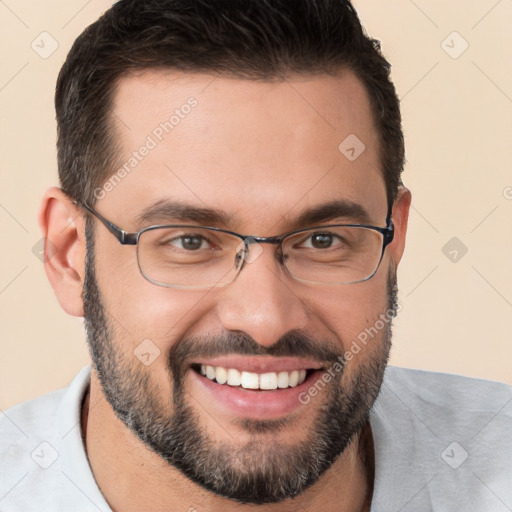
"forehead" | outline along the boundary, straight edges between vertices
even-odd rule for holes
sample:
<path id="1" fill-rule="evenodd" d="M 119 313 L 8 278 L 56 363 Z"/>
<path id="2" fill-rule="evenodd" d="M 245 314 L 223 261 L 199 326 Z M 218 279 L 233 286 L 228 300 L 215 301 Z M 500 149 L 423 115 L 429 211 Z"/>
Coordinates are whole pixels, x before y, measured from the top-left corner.
<path id="1" fill-rule="evenodd" d="M 336 77 L 323 75 L 293 76 L 281 81 L 259 81 L 200 74 L 148 70 L 123 77 L 117 85 L 111 117 L 120 150 L 116 169 L 123 169 L 103 199 L 106 211 L 126 211 L 126 204 L 131 208 L 122 218 L 127 222 L 152 203 L 167 199 L 226 212 L 233 221 L 247 228 L 252 224 L 262 230 L 299 216 L 305 210 L 334 200 L 345 199 L 362 204 L 377 223 L 382 223 L 387 209 L 385 189 L 378 156 L 378 137 L 375 131 L 369 100 L 365 88 L 351 72 L 345 72 Z"/>

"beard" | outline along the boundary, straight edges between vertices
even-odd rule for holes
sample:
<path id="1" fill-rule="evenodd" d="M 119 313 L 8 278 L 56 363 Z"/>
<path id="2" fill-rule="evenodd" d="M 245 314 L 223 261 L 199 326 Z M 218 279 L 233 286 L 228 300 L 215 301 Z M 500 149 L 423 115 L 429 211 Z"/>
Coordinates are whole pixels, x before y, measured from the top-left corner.
<path id="1" fill-rule="evenodd" d="M 149 448 L 195 483 L 222 497 L 245 504 L 277 503 L 302 493 L 322 476 L 345 450 L 368 422 L 370 410 L 380 390 L 391 347 L 391 319 L 397 312 L 397 289 L 395 272 L 388 272 L 388 318 L 381 335 L 369 352 L 370 357 L 356 368 L 350 382 L 342 386 L 340 382 L 345 373 L 345 364 L 325 389 L 326 395 L 313 421 L 313 425 L 303 441 L 288 445 L 274 439 L 268 434 L 285 429 L 290 419 L 265 420 L 241 419 L 237 424 L 251 436 L 246 443 L 214 442 L 202 424 L 200 416 L 191 406 L 183 383 L 192 358 L 217 356 L 229 354 L 307 357 L 332 364 L 344 360 L 339 345 L 313 339 L 300 331 L 289 332 L 268 348 L 260 345 L 248 335 L 228 332 L 219 336 L 204 336 L 179 339 L 167 354 L 167 369 L 173 385 L 172 400 L 173 412 L 168 412 L 169 401 L 162 404 L 158 386 L 148 369 L 137 360 L 131 351 L 123 351 L 121 342 L 114 343 L 114 328 L 103 305 L 95 274 L 93 224 L 88 218 L 86 228 L 87 252 L 83 293 L 85 326 L 91 359 L 106 398 L 118 418 Z"/>

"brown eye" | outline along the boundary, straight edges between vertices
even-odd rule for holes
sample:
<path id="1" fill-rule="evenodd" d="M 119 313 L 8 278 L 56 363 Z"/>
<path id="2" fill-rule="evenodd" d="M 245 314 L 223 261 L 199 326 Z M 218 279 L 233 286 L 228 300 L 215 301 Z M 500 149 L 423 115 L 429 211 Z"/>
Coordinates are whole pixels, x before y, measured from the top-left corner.
<path id="1" fill-rule="evenodd" d="M 184 234 L 173 238 L 167 241 L 166 244 L 178 249 L 186 251 L 197 251 L 203 249 L 207 249 L 211 247 L 208 241 L 204 236 L 196 234 Z"/>
<path id="2" fill-rule="evenodd" d="M 323 232 L 318 232 L 312 234 L 299 245 L 304 248 L 315 249 L 328 249 L 334 246 L 339 245 L 341 241 L 339 237 L 333 233 Z"/>
<path id="3" fill-rule="evenodd" d="M 333 244 L 333 236 L 329 234 L 319 233 L 311 236 L 311 243 L 312 247 L 319 249 L 328 248 Z"/>

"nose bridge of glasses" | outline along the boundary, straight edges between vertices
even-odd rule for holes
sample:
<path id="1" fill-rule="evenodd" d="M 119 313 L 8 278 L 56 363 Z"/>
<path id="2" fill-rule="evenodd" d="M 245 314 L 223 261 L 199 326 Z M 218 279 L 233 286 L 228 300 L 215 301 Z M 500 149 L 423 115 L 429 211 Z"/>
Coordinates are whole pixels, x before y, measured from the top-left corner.
<path id="1" fill-rule="evenodd" d="M 276 255 L 279 262 L 283 265 L 283 258 L 280 246 L 283 237 L 279 236 L 263 237 L 249 235 L 243 237 L 241 242 L 237 248 L 235 260 L 235 266 L 240 265 L 238 271 L 241 271 L 245 263 L 253 263 L 263 252 L 262 244 L 278 245 L 278 250 Z"/>
<path id="2" fill-rule="evenodd" d="M 270 244 L 280 244 L 283 238 L 282 236 L 261 237 L 257 236 L 253 236 L 249 235 L 249 236 L 244 237 L 244 242 L 246 245 L 255 244 L 265 243 Z"/>

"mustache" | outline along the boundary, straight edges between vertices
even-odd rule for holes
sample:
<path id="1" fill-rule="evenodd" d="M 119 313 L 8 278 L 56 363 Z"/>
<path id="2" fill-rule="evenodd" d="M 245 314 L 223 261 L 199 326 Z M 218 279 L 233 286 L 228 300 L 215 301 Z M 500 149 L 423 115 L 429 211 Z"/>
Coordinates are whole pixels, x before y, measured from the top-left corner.
<path id="1" fill-rule="evenodd" d="M 227 355 L 263 356 L 286 357 L 298 357 L 311 359 L 319 363 L 323 366 L 334 364 L 342 354 L 333 343 L 326 341 L 316 341 L 305 333 L 298 330 L 291 330 L 270 346 L 263 346 L 246 333 L 240 332 L 235 333 L 227 332 L 220 335 L 211 335 L 183 338 L 172 347 L 169 354 L 169 368 L 175 377 L 182 375 L 190 364 L 200 358 L 212 358 Z"/>

